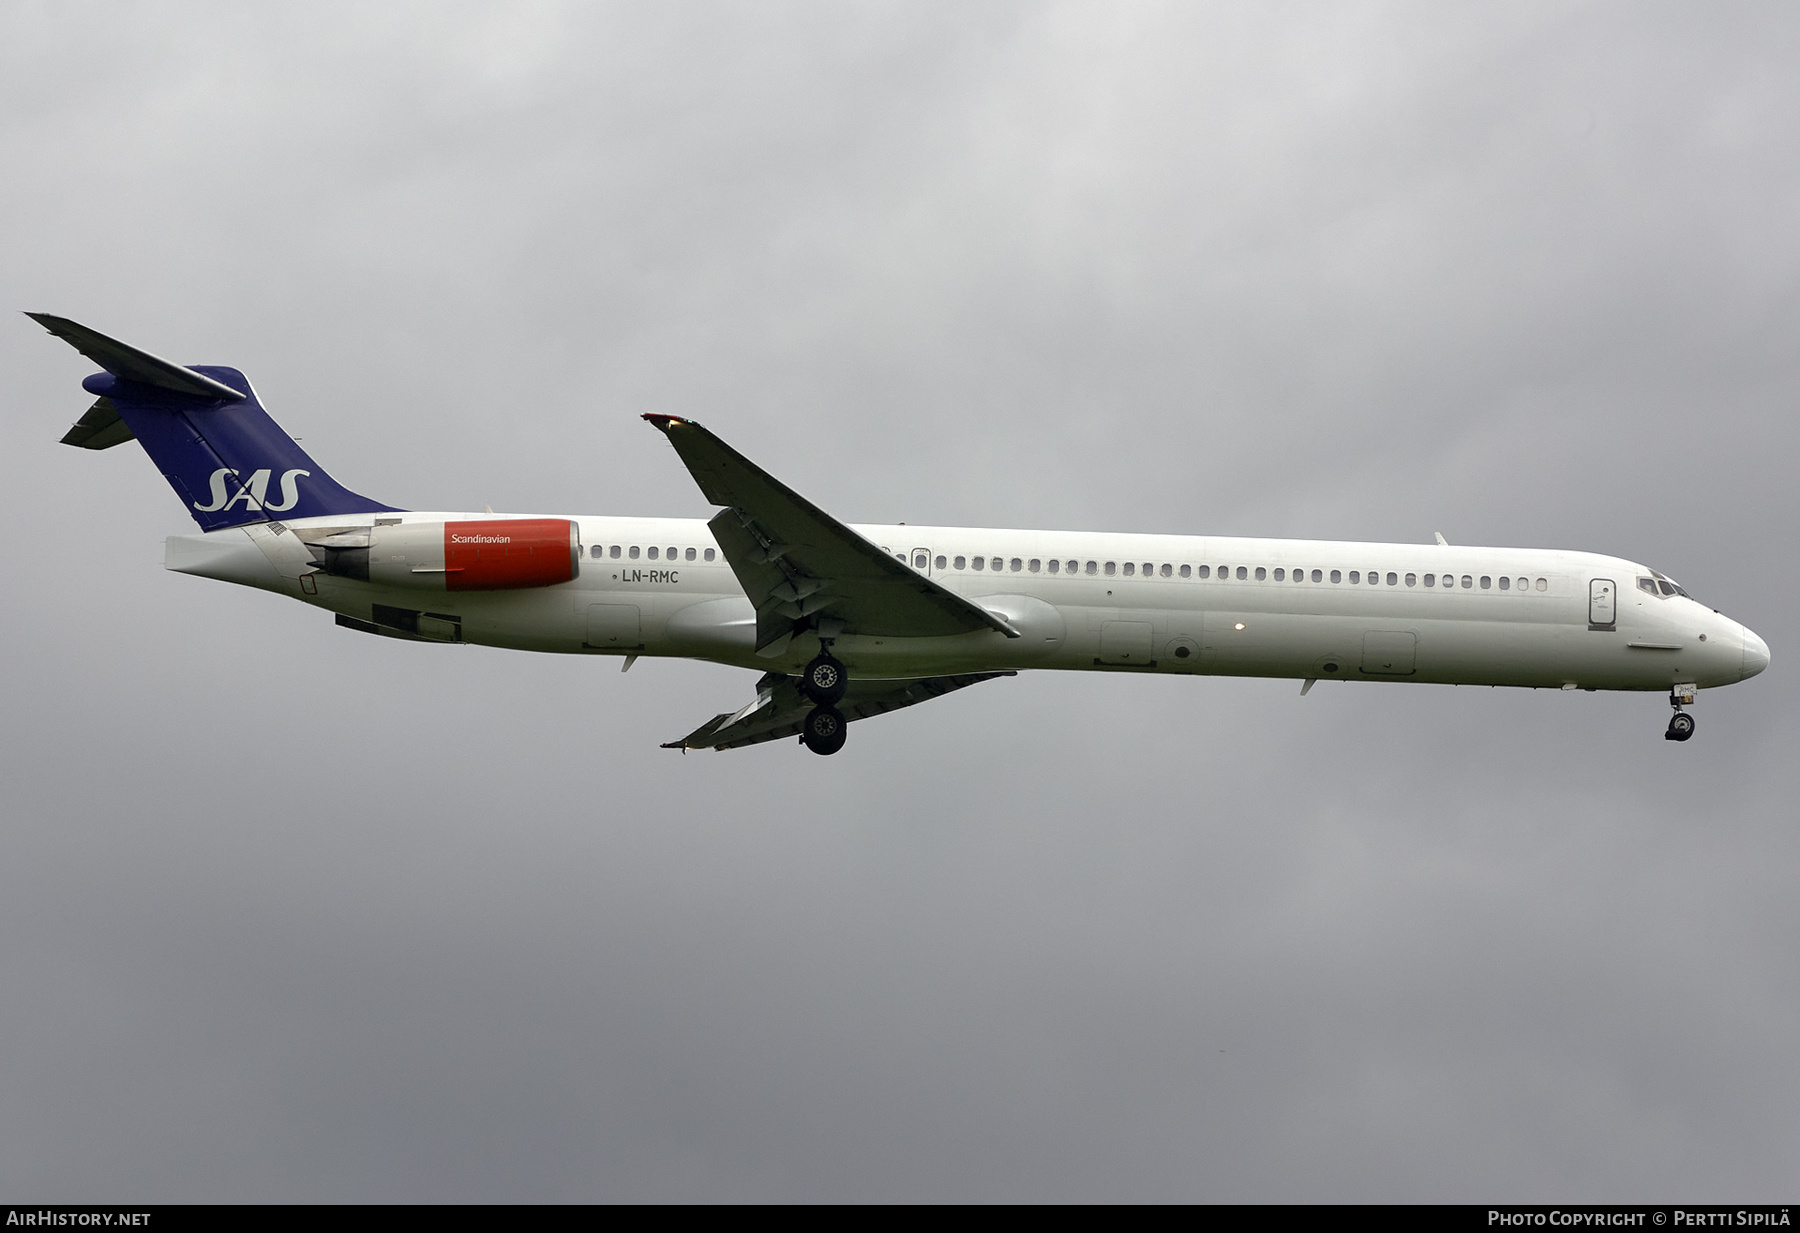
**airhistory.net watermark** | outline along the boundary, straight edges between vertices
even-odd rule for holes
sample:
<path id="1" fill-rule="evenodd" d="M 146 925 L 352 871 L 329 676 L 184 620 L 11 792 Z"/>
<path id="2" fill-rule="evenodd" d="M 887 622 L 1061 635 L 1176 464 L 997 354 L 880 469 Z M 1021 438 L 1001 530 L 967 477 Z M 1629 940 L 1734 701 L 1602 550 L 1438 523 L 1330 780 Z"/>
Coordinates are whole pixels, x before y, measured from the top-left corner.
<path id="1" fill-rule="evenodd" d="M 150 1227 L 152 1213 L 148 1211 L 75 1210 L 54 1208 L 18 1209 L 9 1208 L 5 1223 L 7 1227 L 53 1228 L 58 1227 Z"/>

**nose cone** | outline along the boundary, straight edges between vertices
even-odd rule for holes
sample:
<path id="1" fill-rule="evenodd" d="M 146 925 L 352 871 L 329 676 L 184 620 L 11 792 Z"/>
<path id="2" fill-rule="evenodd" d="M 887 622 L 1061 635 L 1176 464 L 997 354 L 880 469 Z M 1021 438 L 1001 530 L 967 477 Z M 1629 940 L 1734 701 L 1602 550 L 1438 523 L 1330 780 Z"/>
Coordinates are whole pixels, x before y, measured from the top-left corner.
<path id="1" fill-rule="evenodd" d="M 1770 662 L 1770 654 L 1767 644 L 1757 635 L 1746 628 L 1743 631 L 1743 654 L 1742 679 L 1747 679 L 1764 671 Z"/>

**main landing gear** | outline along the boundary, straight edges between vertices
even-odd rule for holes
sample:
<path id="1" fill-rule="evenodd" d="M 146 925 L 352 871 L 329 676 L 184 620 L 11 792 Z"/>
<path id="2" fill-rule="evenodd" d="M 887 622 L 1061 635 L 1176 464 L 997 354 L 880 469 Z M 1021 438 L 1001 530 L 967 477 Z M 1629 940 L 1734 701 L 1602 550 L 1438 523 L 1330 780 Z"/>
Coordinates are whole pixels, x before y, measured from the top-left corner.
<path id="1" fill-rule="evenodd" d="M 800 689 L 816 705 L 803 722 L 801 742 L 815 754 L 828 755 L 838 752 L 844 745 L 847 733 L 847 721 L 834 705 L 845 695 L 848 684 L 848 674 L 843 664 L 832 656 L 827 645 L 805 668 L 800 681 Z"/>
<path id="2" fill-rule="evenodd" d="M 1670 701 L 1674 713 L 1665 732 L 1665 740 L 1684 742 L 1691 738 L 1695 729 L 1694 717 L 1682 710 L 1683 703 L 1692 703 L 1694 696 L 1694 685 L 1677 685 L 1671 690 Z"/>
<path id="3" fill-rule="evenodd" d="M 830 654 L 828 650 L 824 650 L 806 666 L 801 679 L 801 688 L 810 700 L 821 706 L 831 706 L 840 700 L 846 691 L 848 678 L 844 665 Z"/>
<path id="4" fill-rule="evenodd" d="M 800 740 L 814 754 L 829 755 L 838 752 L 845 743 L 847 732 L 847 721 L 838 710 L 830 706 L 817 706 L 804 719 Z"/>

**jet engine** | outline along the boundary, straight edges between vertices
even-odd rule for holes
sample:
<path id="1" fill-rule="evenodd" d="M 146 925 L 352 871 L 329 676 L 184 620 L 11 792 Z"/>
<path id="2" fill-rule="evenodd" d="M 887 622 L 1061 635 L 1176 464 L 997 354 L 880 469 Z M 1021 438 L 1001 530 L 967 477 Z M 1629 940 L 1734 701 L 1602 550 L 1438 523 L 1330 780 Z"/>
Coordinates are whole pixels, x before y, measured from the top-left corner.
<path id="1" fill-rule="evenodd" d="M 404 522 L 398 519 L 379 519 L 373 527 L 311 528 L 296 532 L 312 554 L 321 573 L 392 587 L 444 591 L 508 590 L 549 586 L 573 580 L 579 574 L 581 551 L 578 525 L 567 519 L 500 519 L 442 522 Z"/>

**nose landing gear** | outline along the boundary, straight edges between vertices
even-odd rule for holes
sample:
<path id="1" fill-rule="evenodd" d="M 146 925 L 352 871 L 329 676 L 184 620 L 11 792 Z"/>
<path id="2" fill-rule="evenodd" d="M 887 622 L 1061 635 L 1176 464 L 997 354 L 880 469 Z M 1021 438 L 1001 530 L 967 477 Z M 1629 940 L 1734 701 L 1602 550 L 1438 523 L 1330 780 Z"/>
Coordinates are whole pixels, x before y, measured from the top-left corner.
<path id="1" fill-rule="evenodd" d="M 1695 685 L 1677 685 L 1672 688 L 1670 696 L 1670 703 L 1674 711 L 1665 734 L 1665 740 L 1684 742 L 1691 738 L 1695 729 L 1695 720 L 1691 715 L 1682 710 L 1683 703 L 1692 703 L 1694 699 Z"/>

